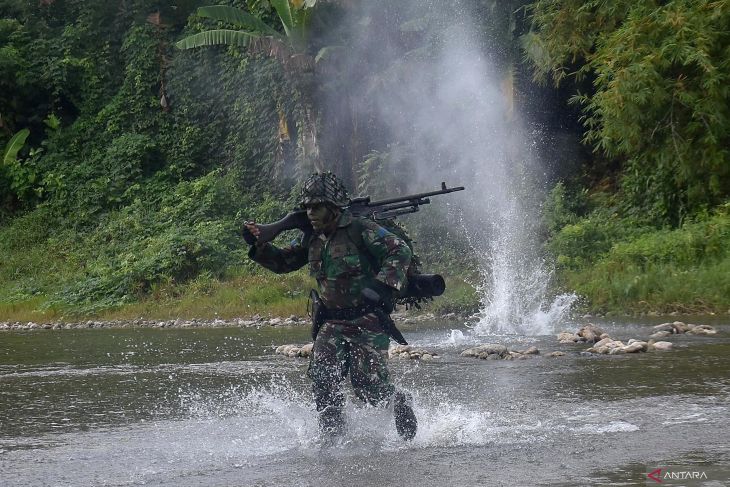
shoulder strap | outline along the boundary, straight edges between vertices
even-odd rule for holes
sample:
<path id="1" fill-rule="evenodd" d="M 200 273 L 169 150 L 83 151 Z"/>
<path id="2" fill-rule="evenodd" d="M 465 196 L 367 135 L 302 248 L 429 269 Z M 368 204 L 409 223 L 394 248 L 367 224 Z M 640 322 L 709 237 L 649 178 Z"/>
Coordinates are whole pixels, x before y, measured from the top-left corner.
<path id="1" fill-rule="evenodd" d="M 364 228 L 361 219 L 356 217 L 352 219 L 351 223 L 346 227 L 348 239 L 357 247 L 359 252 L 364 255 L 367 259 L 373 272 L 376 274 L 379 272 L 380 266 L 376 259 L 369 250 L 365 244 L 362 235 Z"/>

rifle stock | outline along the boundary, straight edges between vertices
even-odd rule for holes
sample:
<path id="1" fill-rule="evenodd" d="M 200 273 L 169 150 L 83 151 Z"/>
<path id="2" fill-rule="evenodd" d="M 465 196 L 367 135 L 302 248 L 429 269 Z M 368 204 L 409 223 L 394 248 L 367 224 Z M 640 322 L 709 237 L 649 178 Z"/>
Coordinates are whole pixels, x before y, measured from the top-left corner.
<path id="1" fill-rule="evenodd" d="M 258 240 L 262 242 L 268 242 L 274 239 L 280 233 L 287 230 L 299 229 L 305 233 L 314 231 L 308 218 L 305 210 L 299 210 L 287 214 L 281 219 L 275 222 L 268 224 L 261 224 L 257 225 L 259 230 Z"/>

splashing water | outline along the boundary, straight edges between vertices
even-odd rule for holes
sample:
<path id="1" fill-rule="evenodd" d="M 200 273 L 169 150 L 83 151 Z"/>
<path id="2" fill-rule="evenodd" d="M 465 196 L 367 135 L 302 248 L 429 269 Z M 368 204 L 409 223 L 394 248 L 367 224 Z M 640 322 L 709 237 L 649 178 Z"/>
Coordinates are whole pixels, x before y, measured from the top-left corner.
<path id="1" fill-rule="evenodd" d="M 558 295 L 552 301 L 548 300 L 548 288 L 552 274 L 543 261 L 539 260 L 531 261 L 523 255 L 515 255 L 514 250 L 507 245 L 499 245 L 495 242 L 490 256 L 491 264 L 491 273 L 485 270 L 486 266 L 482 266 L 483 280 L 478 287 L 481 302 L 480 319 L 474 330 L 478 334 L 498 334 L 545 335 L 553 333 L 555 326 L 562 321 L 569 312 L 577 296 L 571 293 Z"/>
<path id="2" fill-rule="evenodd" d="M 471 247 L 479 257 L 479 271 L 482 279 L 477 285 L 480 302 L 479 320 L 474 329 L 476 335 L 503 334 L 514 334 L 531 336 L 552 334 L 556 326 L 566 317 L 578 296 L 572 293 L 550 297 L 550 282 L 554 273 L 539 251 L 535 220 L 515 197 L 510 197 L 511 201 L 501 203 L 503 210 L 495 216 L 493 221 L 481 227 L 487 229 L 477 232 L 464 225 Z"/>
<path id="3" fill-rule="evenodd" d="M 452 329 L 448 338 L 447 343 L 451 345 L 459 345 L 463 344 L 466 340 L 466 338 L 461 330 L 456 329 Z"/>
<path id="4" fill-rule="evenodd" d="M 217 396 L 186 395 L 180 405 L 194 421 L 174 422 L 174 431 L 167 432 L 174 438 L 164 438 L 173 456 L 191 461 L 190 444 L 179 439 L 177 428 L 183 428 L 187 435 L 195 437 L 197 448 L 210 454 L 236 461 L 275 454 L 296 452 L 306 455 L 316 455 L 322 447 L 318 433 L 317 418 L 313 403 L 309 397 L 285 378 L 278 377 L 266 386 L 255 386 L 247 392 L 232 390 Z M 419 419 L 419 430 L 416 439 L 408 443 L 401 440 L 394 428 L 392 409 L 368 406 L 350 398 L 345 405 L 346 432 L 339 442 L 328 448 L 329 454 L 337 456 L 354 456 L 369 450 L 378 451 L 396 451 L 404 449 L 456 445 L 480 445 L 496 442 L 506 429 L 516 436 L 524 429 L 531 430 L 526 425 L 516 429 L 509 419 L 496 417 L 490 412 L 464 406 L 428 390 L 426 394 L 411 390 L 414 400 L 414 408 Z M 164 429 L 157 433 L 164 436 Z"/>
<path id="5" fill-rule="evenodd" d="M 383 166 L 372 175 L 382 177 L 381 186 L 394 185 L 418 192 L 447 180 L 466 187 L 466 192 L 452 194 L 444 200 L 463 210 L 461 223 L 480 262 L 481 319 L 476 329 L 477 333 L 547 334 L 569 309 L 573 299 L 564 295 L 554 300 L 548 297 L 551 271 L 540 254 L 539 221 L 549 165 L 540 149 L 541 144 L 555 145 L 553 140 L 544 141 L 540 127 L 528 119 L 523 104 L 515 102 L 515 89 L 530 90 L 529 84 L 517 86 L 513 69 L 492 48 L 493 40 L 478 21 L 483 13 L 471 2 L 420 2 L 406 0 L 398 2 L 366 2 L 344 25 L 342 36 L 353 36 L 347 44 L 353 47 L 341 72 L 343 86 L 348 86 L 351 105 L 345 104 L 337 91 L 324 102 L 328 110 L 344 119 L 363 109 L 369 124 L 379 129 L 371 134 L 373 149 L 383 156 Z M 394 49 L 393 39 L 401 39 L 401 25 L 395 38 L 388 22 L 362 22 L 363 18 L 381 19 L 386 11 L 390 19 L 418 19 L 434 37 L 433 44 L 429 41 L 426 58 L 409 51 L 398 54 L 403 46 Z M 372 76 L 363 76 L 363 66 L 371 73 L 379 73 L 374 84 Z M 449 230 L 459 220 L 447 222 Z"/>

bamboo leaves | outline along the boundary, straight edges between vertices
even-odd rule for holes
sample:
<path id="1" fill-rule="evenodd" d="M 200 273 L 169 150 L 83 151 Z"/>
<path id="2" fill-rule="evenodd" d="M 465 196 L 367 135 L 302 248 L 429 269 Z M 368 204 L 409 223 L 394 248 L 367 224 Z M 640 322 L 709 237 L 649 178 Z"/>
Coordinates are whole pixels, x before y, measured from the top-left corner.
<path id="1" fill-rule="evenodd" d="M 679 224 L 685 216 L 720 203 L 730 196 L 730 95 L 730 30 L 730 1 L 720 0 L 651 2 L 554 0 L 538 0 L 532 4 L 533 31 L 526 43 L 526 54 L 533 63 L 537 77 L 551 76 L 557 84 L 568 76 L 580 79 L 590 74 L 593 90 L 573 98 L 584 109 L 585 140 L 597 150 L 624 163 L 621 184 L 628 210 L 641 212 L 656 224 Z"/>

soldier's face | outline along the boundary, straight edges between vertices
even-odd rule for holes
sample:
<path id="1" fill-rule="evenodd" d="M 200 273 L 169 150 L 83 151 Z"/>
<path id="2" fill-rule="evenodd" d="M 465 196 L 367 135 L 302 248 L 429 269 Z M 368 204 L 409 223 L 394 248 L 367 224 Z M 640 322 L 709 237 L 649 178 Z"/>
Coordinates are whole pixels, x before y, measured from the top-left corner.
<path id="1" fill-rule="evenodd" d="M 328 232 L 334 228 L 339 213 L 326 204 L 318 203 L 319 204 L 308 205 L 306 206 L 307 216 L 316 232 Z"/>

